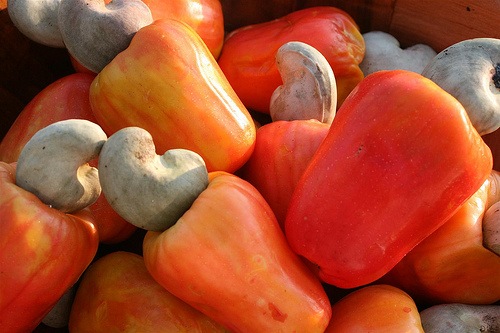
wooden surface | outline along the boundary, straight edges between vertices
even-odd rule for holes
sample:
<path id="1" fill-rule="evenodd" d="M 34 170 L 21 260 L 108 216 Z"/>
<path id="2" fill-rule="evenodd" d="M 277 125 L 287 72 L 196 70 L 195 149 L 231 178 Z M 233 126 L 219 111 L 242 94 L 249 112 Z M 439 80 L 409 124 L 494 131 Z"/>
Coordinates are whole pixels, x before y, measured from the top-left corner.
<path id="1" fill-rule="evenodd" d="M 369 1 L 355 0 L 304 0 L 300 1 L 284 0 L 253 0 L 249 1 L 233 0 L 221 0 L 224 12 L 226 30 L 232 30 L 245 25 L 263 22 L 283 16 L 292 11 L 307 7 L 327 5 L 335 6 L 348 12 L 358 23 L 361 30 L 367 31 L 375 28 L 385 30 L 389 27 L 391 17 L 394 5 L 397 0 L 373 0 Z M 245 16 L 237 15 L 240 13 L 245 13 Z"/>
<path id="2" fill-rule="evenodd" d="M 428 44 L 439 51 L 452 44 L 464 39 L 476 37 L 491 37 L 500 38 L 500 32 L 498 28 L 498 17 L 500 13 L 500 0 L 467 1 L 463 0 L 364 0 L 304 0 L 300 1 L 266 0 L 241 1 L 237 0 L 221 0 L 225 12 L 226 26 L 232 29 L 248 24 L 260 22 L 279 17 L 292 10 L 319 5 L 333 5 L 346 11 L 356 20 L 362 32 L 373 30 L 381 30 L 389 32 L 397 37 L 405 47 L 418 42 Z M 249 13 L 242 18 L 237 14 L 242 12 Z"/>
<path id="3" fill-rule="evenodd" d="M 500 14 L 500 0 L 467 1 L 461 0 L 442 0 L 438 1 L 432 0 L 397 0 L 388 31 L 396 36 L 405 44 L 420 42 L 427 44 L 439 51 L 461 40 L 478 37 L 489 37 L 500 38 L 500 32 L 498 22 L 498 18 Z"/>

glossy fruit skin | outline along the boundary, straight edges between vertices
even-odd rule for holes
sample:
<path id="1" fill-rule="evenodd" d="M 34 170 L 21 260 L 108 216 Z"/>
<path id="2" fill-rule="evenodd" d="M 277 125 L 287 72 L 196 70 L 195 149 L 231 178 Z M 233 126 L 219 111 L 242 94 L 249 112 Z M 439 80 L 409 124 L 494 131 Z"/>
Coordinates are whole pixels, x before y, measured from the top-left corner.
<path id="1" fill-rule="evenodd" d="M 142 127 L 153 135 L 158 154 L 163 154 L 167 149 L 182 148 L 194 151 L 201 155 L 210 171 L 224 171 L 233 172 L 242 166 L 252 153 L 255 139 L 255 126 L 249 113 L 233 90 L 206 46 L 192 28 L 179 21 L 168 19 L 161 19 L 137 32 L 132 41 L 129 48 L 121 53 L 97 75 L 90 89 L 90 101 L 97 121 L 109 135 L 124 127 L 131 126 Z"/>
<path id="2" fill-rule="evenodd" d="M 16 162 L 21 151 L 28 140 L 39 130 L 57 121 L 69 119 L 85 119 L 93 122 L 97 122 L 90 105 L 89 98 L 89 92 L 91 84 L 95 78 L 95 74 L 79 72 L 62 77 L 41 90 L 23 109 L 0 143 L 0 160 L 9 163 Z M 137 228 L 121 218 L 111 207 L 102 194 L 95 203 L 89 207 L 95 217 L 95 224 L 99 231 L 99 238 L 102 243 L 118 243 L 128 238 Z M 92 166 L 97 166 L 97 161 L 91 161 Z"/>
<path id="3" fill-rule="evenodd" d="M 0 142 L 0 160 L 9 163 L 15 162 L 27 141 L 40 129 L 60 120 L 76 118 L 95 121 L 88 99 L 89 89 L 90 85 L 94 78 L 94 75 L 86 73 L 77 73 L 68 75 L 58 79 L 43 89 L 25 106 Z"/>
<path id="4" fill-rule="evenodd" d="M 147 269 L 162 286 L 181 299 L 222 324 L 233 332 L 323 332 L 328 324 L 330 313 L 330 304 L 324 289 L 317 278 L 291 250 L 269 206 L 257 190 L 247 182 L 235 175 L 223 172 L 210 173 L 210 185 L 195 201 L 190 209 L 178 221 L 175 225 L 163 232 L 148 232 L 144 239 L 143 254 Z"/>
<path id="5" fill-rule="evenodd" d="M 292 121 L 276 121 L 263 125 L 257 129 L 256 141 L 254 151 L 248 161 L 238 173 L 243 178 L 257 188 L 269 204 L 282 228 L 284 228 L 284 222 L 289 203 L 296 184 L 319 146 L 328 133 L 329 125 L 315 120 L 296 120 Z"/>
<path id="6" fill-rule="evenodd" d="M 37 197 L 15 185 L 15 164 L 0 163 L 0 220 L 2 227 L 0 238 L 0 327 L 7 332 L 26 332 L 33 331 L 58 300 L 77 280 L 93 259 L 97 251 L 99 241 L 92 215 L 86 210 L 73 214 L 65 214 L 42 203 Z"/>
<path id="7" fill-rule="evenodd" d="M 298 41 L 306 43 L 312 46 L 322 53 L 328 61 L 334 72 L 337 86 L 338 106 L 340 106 L 349 93 L 364 77 L 359 65 L 363 58 L 365 50 L 364 41 L 356 23 L 347 13 L 335 7 L 327 6 L 318 6 L 295 11 L 275 20 L 242 27 L 231 32 L 226 37 L 218 62 L 221 68 L 236 92 L 247 108 L 260 112 L 269 113 L 269 108 L 272 92 L 283 83 L 275 62 L 275 56 L 278 49 L 287 42 Z"/>
<path id="8" fill-rule="evenodd" d="M 143 258 L 139 254 L 123 251 L 117 251 L 105 255 L 97 260 L 87 269 L 80 282 L 70 314 L 69 328 L 70 332 L 121 332 L 125 331 L 148 332 L 203 332 L 207 333 L 228 332 L 220 325 L 171 294 L 158 284 L 151 276 L 145 266 Z"/>
<path id="9" fill-rule="evenodd" d="M 224 19 L 222 10 L 222 6 L 219 0 L 179 0 L 175 1 L 155 0 L 142 0 L 150 9 L 154 20 L 167 18 L 180 20 L 192 27 L 205 43 L 211 52 L 213 56 L 217 59 L 221 51 L 224 40 Z"/>
<path id="10" fill-rule="evenodd" d="M 424 333 L 417 306 L 413 299 L 407 293 L 400 289 L 390 285 L 378 284 L 373 284 L 353 291 L 339 301 L 332 305 L 332 317 L 329 325 L 324 333 L 349 333 L 360 332 L 383 333 Z"/>
<path id="11" fill-rule="evenodd" d="M 500 256 L 484 247 L 482 222 L 484 213 L 498 198 L 497 189 L 493 189 L 491 175 L 473 196 L 442 226 L 419 244 L 411 251 L 389 272 L 380 281 L 397 286 L 409 293 L 420 303 L 431 305 L 443 303 L 488 304 L 500 301 L 500 284 L 498 278 L 500 274 Z M 492 173 L 499 173 L 493 169 Z"/>
<path id="12" fill-rule="evenodd" d="M 353 288 L 373 282 L 389 271 L 416 245 L 445 223 L 482 184 L 491 172 L 492 164 L 491 152 L 471 124 L 462 106 L 450 95 L 429 80 L 416 73 L 398 70 L 378 72 L 368 76 L 358 85 L 339 110 L 329 132 L 296 186 L 285 221 L 287 239 L 294 251 L 318 266 L 321 279 L 325 282 L 344 288 Z"/>

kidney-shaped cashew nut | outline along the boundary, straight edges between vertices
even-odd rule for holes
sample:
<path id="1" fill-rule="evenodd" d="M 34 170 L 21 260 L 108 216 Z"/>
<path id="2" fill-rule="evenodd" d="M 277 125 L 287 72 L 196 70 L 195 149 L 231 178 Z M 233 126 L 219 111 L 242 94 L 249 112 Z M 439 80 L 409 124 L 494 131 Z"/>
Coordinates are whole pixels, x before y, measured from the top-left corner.
<path id="1" fill-rule="evenodd" d="M 61 0 L 8 0 L 7 5 L 8 14 L 14 25 L 18 28 L 21 33 L 30 39 L 38 43 L 52 47 L 65 48 L 62 36 L 59 29 L 58 20 L 58 11 Z"/>
<path id="2" fill-rule="evenodd" d="M 270 104 L 270 114 L 273 121 L 282 120 L 315 119 L 328 124 L 332 122 L 336 112 L 337 98 L 336 80 L 332 68 L 324 56 L 315 48 L 305 43 L 296 41 L 286 43 L 279 48 L 276 55 L 276 64 L 284 83 L 273 92 Z"/>
<path id="3" fill-rule="evenodd" d="M 42 202 L 64 212 L 72 212 L 80 210 L 94 203 L 100 195 L 101 191 L 97 169 L 87 164 L 97 157 L 107 137 L 101 127 L 93 122 L 81 119 L 70 119 L 54 123 L 38 131 L 24 146 L 17 161 L 16 174 L 16 184 L 37 196 Z"/>
<path id="4" fill-rule="evenodd" d="M 419 43 L 410 46 L 406 48 L 402 48 L 399 40 L 389 33 L 381 31 L 370 31 L 363 34 L 363 38 L 365 42 L 365 54 L 363 59 L 359 66 L 365 76 L 381 70 L 392 70 L 399 69 L 412 71 L 420 74 L 427 65 L 437 54 L 429 45 Z"/>
<path id="5" fill-rule="evenodd" d="M 59 27 L 66 47 L 71 55 L 81 64 L 88 69 L 96 73 L 100 72 L 116 55 L 128 47 L 132 38 L 139 29 L 153 22 L 152 14 L 148 6 L 140 0 L 114 0 L 106 4 L 104 0 L 61 0 L 58 16 Z"/>
<path id="6" fill-rule="evenodd" d="M 456 98 L 464 107 L 473 125 L 480 135 L 490 134 L 500 128 L 500 39 L 492 38 L 473 38 L 456 43 L 442 51 L 432 59 L 421 74 L 430 79 Z"/>
<path id="7" fill-rule="evenodd" d="M 191 206 L 200 193 L 208 187 L 208 174 L 204 160 L 195 152 L 184 149 L 171 149 L 161 156 L 156 154 L 154 142 L 149 132 L 139 127 L 126 127 L 114 133 L 105 143 L 100 154 L 98 168 L 103 194 L 114 210 L 130 223 L 142 229 L 156 231 L 164 231 L 174 224 Z"/>

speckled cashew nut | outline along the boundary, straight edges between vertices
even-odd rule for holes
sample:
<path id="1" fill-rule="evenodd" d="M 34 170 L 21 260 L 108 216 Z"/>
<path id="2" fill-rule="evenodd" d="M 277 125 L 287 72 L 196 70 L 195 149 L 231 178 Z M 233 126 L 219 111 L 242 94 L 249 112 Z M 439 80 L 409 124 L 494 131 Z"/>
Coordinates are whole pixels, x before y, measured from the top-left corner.
<path id="1" fill-rule="evenodd" d="M 483 242 L 484 246 L 500 256 L 500 202 L 495 202 L 491 207 L 487 209 L 485 213 L 482 221 L 483 233 Z"/>
<path id="2" fill-rule="evenodd" d="M 473 125 L 481 136 L 487 134 L 500 128 L 500 39 L 490 38 L 475 38 L 459 42 L 440 52 L 428 65 L 421 74 L 430 79 L 456 98 L 464 107 Z"/>
<path id="3" fill-rule="evenodd" d="M 61 0 L 8 0 L 7 7 L 9 16 L 13 23 L 23 35 L 36 42 L 48 46 L 61 48 L 65 47 L 58 25 L 58 11 Z"/>
<path id="4" fill-rule="evenodd" d="M 139 127 L 128 127 L 115 132 L 104 145 L 100 154 L 98 168 L 103 194 L 115 211 L 130 223 L 142 229 L 156 231 L 164 231 L 174 224 L 189 209 L 196 198 L 208 185 L 208 174 L 204 160 L 195 152 L 183 149 L 171 149 L 161 156 L 156 154 L 154 142 L 149 132 Z"/>
<path id="5" fill-rule="evenodd" d="M 432 306 L 425 309 L 420 312 L 420 316 L 423 328 L 426 333 L 472 332 L 480 332 L 489 333 L 500 332 L 500 305 L 474 305 L 453 303 L 441 304 Z"/>
<path id="6" fill-rule="evenodd" d="M 82 65 L 93 72 L 98 73 L 119 53 L 128 47 L 132 38 L 139 29 L 153 22 L 152 15 L 148 6 L 140 0 L 114 0 L 106 4 L 104 0 L 61 0 L 58 16 L 58 22 L 65 45 L 71 55 Z"/>
<path id="7" fill-rule="evenodd" d="M 288 42 L 279 48 L 276 55 L 276 63 L 284 84 L 273 92 L 270 103 L 270 114 L 273 121 L 281 120 L 316 119 L 321 122 L 331 124 L 336 113 L 337 97 L 336 82 L 332 68 L 324 56 L 312 46 L 301 42 Z"/>
<path id="8" fill-rule="evenodd" d="M 83 209 L 96 201 L 101 192 L 97 169 L 87 164 L 97 157 L 107 137 L 101 127 L 93 122 L 81 119 L 70 119 L 54 123 L 38 131 L 26 144 L 23 148 L 18 159 L 16 170 L 16 184 L 35 195 L 44 203 L 64 212 L 73 212 Z"/>
<path id="9" fill-rule="evenodd" d="M 420 74 L 427 65 L 437 54 L 430 46 L 423 44 L 416 44 L 403 49 L 397 39 L 389 33 L 381 31 L 371 31 L 363 34 L 363 38 L 365 42 L 365 56 L 360 64 L 360 68 L 365 76 L 377 71 L 384 70 L 390 70 L 401 69 L 415 72 Z"/>

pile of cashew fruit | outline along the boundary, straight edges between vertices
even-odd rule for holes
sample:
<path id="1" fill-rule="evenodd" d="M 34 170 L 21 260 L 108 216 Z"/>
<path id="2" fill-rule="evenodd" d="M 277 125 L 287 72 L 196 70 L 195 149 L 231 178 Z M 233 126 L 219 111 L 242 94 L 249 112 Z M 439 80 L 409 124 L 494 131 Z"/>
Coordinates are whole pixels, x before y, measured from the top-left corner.
<path id="1" fill-rule="evenodd" d="M 464 40 L 438 51 L 422 43 L 403 48 L 395 37 L 381 30 L 362 33 L 349 13 L 330 5 L 299 9 L 277 19 L 225 31 L 221 3 L 217 0 L 194 1 L 114 0 L 9 0 L 7 10 L 16 29 L 36 43 L 65 50 L 75 71 L 46 86 L 24 108 L 0 143 L 0 332 L 426 332 L 500 332 L 500 170 L 495 170 L 496 153 L 484 139 L 500 140 L 495 134 L 500 126 L 500 40 L 486 37 Z"/>

